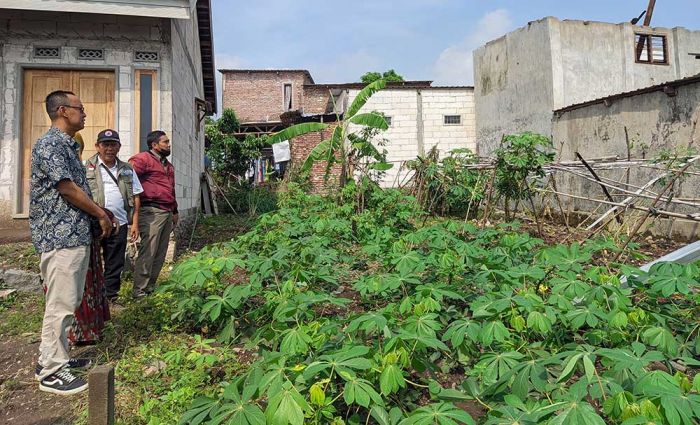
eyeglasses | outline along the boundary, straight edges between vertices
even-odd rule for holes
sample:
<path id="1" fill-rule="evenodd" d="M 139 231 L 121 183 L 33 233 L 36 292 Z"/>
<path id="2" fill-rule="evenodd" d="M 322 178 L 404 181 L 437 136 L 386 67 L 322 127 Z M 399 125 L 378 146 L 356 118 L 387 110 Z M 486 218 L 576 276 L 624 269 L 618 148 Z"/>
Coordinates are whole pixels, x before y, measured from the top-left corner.
<path id="1" fill-rule="evenodd" d="M 57 109 L 61 107 L 65 107 L 79 110 L 81 113 L 85 113 L 85 109 L 84 106 L 80 106 L 64 105 L 60 105 Z"/>

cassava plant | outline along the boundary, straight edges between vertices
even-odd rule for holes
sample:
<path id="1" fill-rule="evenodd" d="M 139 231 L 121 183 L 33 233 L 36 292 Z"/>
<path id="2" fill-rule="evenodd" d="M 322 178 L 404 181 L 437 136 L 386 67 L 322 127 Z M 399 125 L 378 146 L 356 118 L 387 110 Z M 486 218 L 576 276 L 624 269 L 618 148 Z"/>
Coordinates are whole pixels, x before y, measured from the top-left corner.
<path id="1" fill-rule="evenodd" d="M 528 199 L 532 202 L 532 194 L 530 177 L 544 177 L 543 166 L 550 162 L 554 159 L 551 139 L 545 136 L 529 132 L 517 134 L 505 136 L 500 147 L 495 152 L 496 161 L 495 166 L 495 186 L 499 195 L 504 197 L 505 203 L 506 218 L 510 217 L 510 201 L 515 199 L 517 208 L 517 201 Z"/>
<path id="2" fill-rule="evenodd" d="M 291 185 L 281 196 L 278 210 L 261 216 L 253 230 L 233 241 L 208 248 L 175 266 L 170 279 L 159 289 L 174 303 L 174 319 L 182 328 L 203 332 L 253 359 L 237 375 L 200 395 L 181 418 L 180 424 L 393 424 L 535 424 L 564 425 L 641 424 L 696 425 L 700 419 L 700 295 L 700 269 L 697 264 L 656 264 L 648 272 L 603 260 L 620 249 L 609 240 L 594 240 L 580 244 L 548 246 L 510 224 L 481 229 L 461 219 L 428 219 L 416 199 L 396 190 L 371 191 L 365 209 L 358 213 L 351 193 L 345 202 L 307 194 Z"/>

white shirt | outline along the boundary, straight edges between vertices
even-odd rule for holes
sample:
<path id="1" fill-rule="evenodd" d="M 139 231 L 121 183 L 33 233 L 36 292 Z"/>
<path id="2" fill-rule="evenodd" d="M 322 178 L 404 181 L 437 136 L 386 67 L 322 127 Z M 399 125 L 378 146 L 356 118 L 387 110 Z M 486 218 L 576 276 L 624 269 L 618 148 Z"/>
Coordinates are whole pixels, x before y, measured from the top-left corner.
<path id="1" fill-rule="evenodd" d="M 100 171 L 103 184 L 103 190 L 105 199 L 105 203 L 104 207 L 114 214 L 120 225 L 124 225 L 128 223 L 126 211 L 124 207 L 124 201 L 118 186 L 106 171 L 105 167 L 108 167 L 113 176 L 118 179 L 118 170 L 116 160 L 113 167 L 109 167 L 98 157 L 98 167 Z M 135 172 L 123 169 L 123 173 L 132 173 L 132 184 L 133 194 L 137 195 L 143 192 L 142 186 Z M 103 168 L 102 164 L 106 165 Z"/>

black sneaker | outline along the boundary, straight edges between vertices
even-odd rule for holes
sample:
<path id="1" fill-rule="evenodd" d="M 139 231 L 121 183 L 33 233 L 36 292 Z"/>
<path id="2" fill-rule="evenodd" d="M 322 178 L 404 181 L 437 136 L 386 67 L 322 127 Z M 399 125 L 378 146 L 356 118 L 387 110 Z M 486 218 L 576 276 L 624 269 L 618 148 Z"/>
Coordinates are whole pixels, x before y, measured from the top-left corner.
<path id="1" fill-rule="evenodd" d="M 74 375 L 68 368 L 65 367 L 45 378 L 40 382 L 39 389 L 46 392 L 62 395 L 69 395 L 81 392 L 88 388 L 88 383 L 81 378 Z"/>
<path id="2" fill-rule="evenodd" d="M 89 359 L 83 358 L 73 358 L 68 361 L 66 366 L 71 369 L 85 369 L 91 366 L 93 362 Z M 35 378 L 38 379 L 40 374 L 44 367 L 38 364 L 37 364 L 35 368 Z"/>

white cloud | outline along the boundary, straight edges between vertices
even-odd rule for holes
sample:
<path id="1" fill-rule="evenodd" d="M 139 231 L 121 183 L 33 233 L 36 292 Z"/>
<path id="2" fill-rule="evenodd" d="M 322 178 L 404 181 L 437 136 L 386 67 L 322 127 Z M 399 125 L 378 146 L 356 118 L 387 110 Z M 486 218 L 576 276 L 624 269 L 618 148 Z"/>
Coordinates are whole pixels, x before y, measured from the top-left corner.
<path id="1" fill-rule="evenodd" d="M 508 11 L 504 9 L 498 9 L 484 15 L 477 23 L 475 27 L 465 39 L 458 43 L 450 46 L 443 50 L 434 65 L 435 79 L 435 84 L 452 85 L 458 85 L 473 84 L 473 60 L 472 51 L 489 41 L 498 38 L 513 29 L 513 22 Z"/>
<path id="2" fill-rule="evenodd" d="M 336 83 L 355 82 L 359 81 L 361 76 L 368 71 L 372 71 L 381 68 L 381 61 L 363 49 L 347 54 L 340 53 L 333 59 L 315 64 L 310 67 L 315 81 L 319 83 Z"/>

